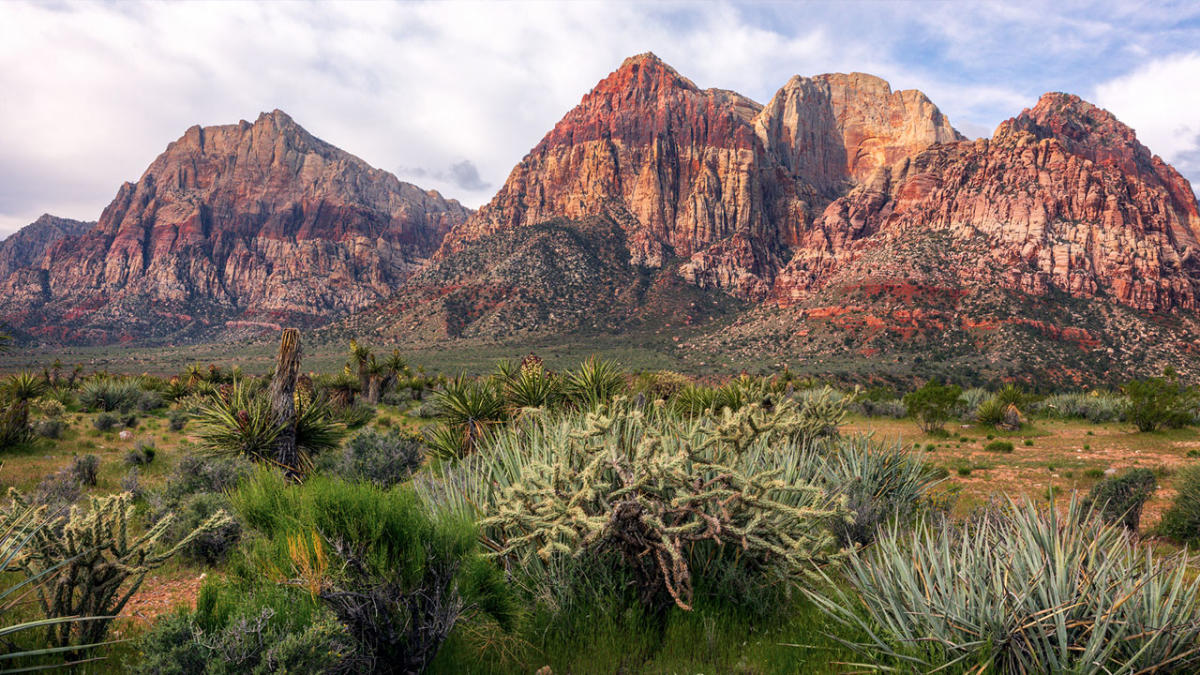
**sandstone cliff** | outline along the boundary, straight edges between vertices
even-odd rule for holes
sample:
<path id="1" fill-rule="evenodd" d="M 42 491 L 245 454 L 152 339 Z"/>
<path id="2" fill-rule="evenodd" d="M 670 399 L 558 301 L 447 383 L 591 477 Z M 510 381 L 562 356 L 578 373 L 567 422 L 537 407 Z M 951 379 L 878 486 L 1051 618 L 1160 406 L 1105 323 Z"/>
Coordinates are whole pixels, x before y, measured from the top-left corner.
<path id="1" fill-rule="evenodd" d="M 124 184 L 93 230 L 57 241 L 38 264 L 7 276 L 0 311 L 9 322 L 43 336 L 80 341 L 135 339 L 217 329 L 227 322 L 282 322 L 317 323 L 385 297 L 434 251 L 449 228 L 465 219 L 469 212 L 453 201 L 410 185 L 312 136 L 279 110 L 250 123 L 190 129 L 151 164 L 137 183 Z"/>
<path id="2" fill-rule="evenodd" d="M 18 269 L 25 267 L 41 267 L 43 258 L 48 249 L 61 239 L 82 234 L 94 226 L 95 222 L 87 222 L 57 217 L 49 214 L 44 214 L 38 219 L 0 242 L 0 280 L 4 279 Z"/>

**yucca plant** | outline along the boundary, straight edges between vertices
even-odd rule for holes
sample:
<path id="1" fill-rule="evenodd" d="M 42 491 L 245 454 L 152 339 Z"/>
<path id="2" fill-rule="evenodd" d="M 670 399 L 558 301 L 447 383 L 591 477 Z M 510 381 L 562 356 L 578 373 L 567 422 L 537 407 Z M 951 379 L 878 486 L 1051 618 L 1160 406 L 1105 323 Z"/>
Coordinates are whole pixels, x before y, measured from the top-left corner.
<path id="1" fill-rule="evenodd" d="M 670 404 L 673 410 L 680 414 L 690 416 L 697 416 L 711 413 L 715 408 L 717 401 L 717 391 L 710 387 L 697 384 L 689 384 L 684 386 L 675 393 L 670 400 Z"/>
<path id="2" fill-rule="evenodd" d="M 80 389 L 78 396 L 81 405 L 90 410 L 110 412 L 121 410 L 127 410 L 133 407 L 141 395 L 141 389 L 136 382 L 105 377 L 99 377 L 85 382 Z"/>
<path id="3" fill-rule="evenodd" d="M 560 378 L 538 365 L 531 365 L 522 368 L 510 378 L 504 381 L 503 387 L 509 406 L 516 411 L 528 408 L 550 408 L 559 403 L 562 397 L 562 386 Z"/>
<path id="4" fill-rule="evenodd" d="M 48 388 L 45 380 L 32 372 L 21 372 L 11 376 L 4 382 L 3 393 L 10 401 L 23 402 L 35 400 L 44 394 Z"/>
<path id="5" fill-rule="evenodd" d="M 461 374 L 435 394 L 435 404 L 443 424 L 454 431 L 441 432 L 443 438 L 448 439 L 459 433 L 462 442 L 455 456 L 462 456 L 471 452 L 490 432 L 491 428 L 508 418 L 505 401 L 490 382 L 471 379 Z M 436 448 L 440 451 L 451 448 Z"/>
<path id="6" fill-rule="evenodd" d="M 981 425 L 994 427 L 1003 423 L 1005 418 L 1005 412 L 1009 404 L 1003 400 L 998 396 L 993 396 L 986 399 L 977 406 L 974 411 L 974 417 L 976 422 Z"/>
<path id="7" fill-rule="evenodd" d="M 1193 672 L 1200 661 L 1200 579 L 1188 573 L 1185 556 L 1160 557 L 1133 542 L 1119 525 L 1105 524 L 1073 498 L 1064 511 L 1037 507 L 1030 501 L 1008 502 L 990 512 L 960 524 L 941 518 L 928 520 L 911 532 L 895 527 L 871 547 L 850 556 L 843 583 L 831 582 L 824 592 L 808 592 L 811 599 L 836 623 L 864 637 L 856 642 L 838 638 L 869 660 L 867 666 L 915 672 L 1029 673 L 1108 673 Z"/>
<path id="8" fill-rule="evenodd" d="M 10 352 L 13 340 L 11 336 L 6 333 L 0 332 L 0 353 L 5 353 Z"/>
<path id="9" fill-rule="evenodd" d="M 349 344 L 349 359 L 347 367 L 356 372 L 358 377 L 359 389 L 364 395 L 368 392 L 370 375 L 368 370 L 371 358 L 371 352 L 367 347 L 356 340 L 352 339 Z"/>
<path id="10" fill-rule="evenodd" d="M 565 392 L 570 401 L 577 407 L 585 410 L 594 408 L 611 400 L 624 390 L 625 380 L 616 362 L 590 357 L 575 370 L 566 374 Z"/>
<path id="11" fill-rule="evenodd" d="M 244 456 L 254 461 L 276 466 L 303 474 L 311 469 L 313 455 L 338 446 L 345 432 L 344 427 L 332 418 L 328 405 L 321 398 L 297 396 L 295 421 L 296 447 L 302 466 L 294 467 L 282 465 L 274 452 L 281 429 L 273 416 L 269 399 L 264 395 L 252 393 L 243 381 L 236 381 L 225 392 L 214 396 L 201 406 L 196 414 L 197 434 L 202 448 L 213 454 Z"/>

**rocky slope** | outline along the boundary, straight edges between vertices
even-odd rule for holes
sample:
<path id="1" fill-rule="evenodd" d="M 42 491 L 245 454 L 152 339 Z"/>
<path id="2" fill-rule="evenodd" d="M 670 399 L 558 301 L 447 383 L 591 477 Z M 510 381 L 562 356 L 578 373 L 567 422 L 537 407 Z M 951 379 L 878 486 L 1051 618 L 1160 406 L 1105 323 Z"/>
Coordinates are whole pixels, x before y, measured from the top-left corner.
<path id="1" fill-rule="evenodd" d="M 38 219 L 0 242 L 0 279 L 5 279 L 16 270 L 25 267 L 40 267 L 46 251 L 58 241 L 66 237 L 80 235 L 92 228 L 97 223 L 61 218 L 48 214 L 44 214 Z"/>
<path id="2" fill-rule="evenodd" d="M 36 265 L 11 273 L 3 283 L 0 315 L 13 325 L 45 338 L 92 342 L 210 334 L 219 329 L 283 323 L 315 324 L 386 297 L 440 244 L 445 232 L 465 219 L 469 212 L 454 201 L 405 183 L 312 136 L 278 109 L 250 123 L 190 129 L 151 164 L 137 183 L 125 183 L 92 230 L 57 241 Z"/>
<path id="3" fill-rule="evenodd" d="M 735 93 L 717 89 L 702 90 L 651 53 L 630 58 L 582 99 L 514 169 L 494 199 L 446 239 L 443 254 L 460 250 L 470 242 L 501 230 L 525 227 L 551 219 L 605 215 L 622 224 L 634 264 L 655 268 L 675 264 L 686 279 L 701 287 L 722 289 L 742 298 L 763 299 L 796 242 L 825 205 L 861 174 L 936 142 L 960 138 L 934 105 L 918 92 L 892 92 L 884 81 L 862 74 L 793 78 L 766 107 Z"/>

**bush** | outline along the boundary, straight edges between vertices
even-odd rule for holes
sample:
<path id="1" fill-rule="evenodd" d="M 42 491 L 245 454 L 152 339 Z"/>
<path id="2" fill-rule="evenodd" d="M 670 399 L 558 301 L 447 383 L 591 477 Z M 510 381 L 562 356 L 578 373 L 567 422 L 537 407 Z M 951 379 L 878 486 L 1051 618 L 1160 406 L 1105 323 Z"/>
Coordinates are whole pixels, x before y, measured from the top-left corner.
<path id="1" fill-rule="evenodd" d="M 131 467 L 144 466 L 151 464 L 154 460 L 157 450 L 155 444 L 151 441 L 138 441 L 132 449 L 125 455 L 125 463 Z"/>
<path id="2" fill-rule="evenodd" d="M 47 419 L 36 422 L 33 426 L 34 433 L 39 436 L 50 439 L 60 439 L 67 425 L 62 421 L 57 419 Z"/>
<path id="3" fill-rule="evenodd" d="M 136 382 L 111 379 L 94 379 L 83 384 L 78 395 L 80 403 L 86 410 L 108 412 L 127 411 L 133 408 L 141 397 L 142 393 Z"/>
<path id="4" fill-rule="evenodd" d="M 384 488 L 406 481 L 424 462 L 424 443 L 419 439 L 408 436 L 395 429 L 385 434 L 368 428 L 352 437 L 339 454 L 331 454 L 321 467 L 327 471 L 348 481 L 367 481 Z"/>
<path id="5" fill-rule="evenodd" d="M 995 427 L 1005 422 L 1005 412 L 1008 405 L 997 396 L 984 400 L 975 410 L 975 421 L 980 425 Z"/>
<path id="6" fill-rule="evenodd" d="M 625 384 L 624 376 L 615 362 L 593 358 L 589 358 L 575 370 L 567 373 L 564 392 L 573 405 L 581 409 L 591 409 L 612 399 L 624 390 Z"/>
<path id="7" fill-rule="evenodd" d="M 621 560 L 636 583 L 641 603 L 657 612 L 673 606 L 691 608 L 693 587 L 693 556 L 705 560 L 727 542 L 738 546 L 738 564 L 754 570 L 758 579 L 792 579 L 836 558 L 835 538 L 827 524 L 848 515 L 838 500 L 821 489 L 806 447 L 818 442 L 811 434 L 825 425 L 802 417 L 794 401 L 786 401 L 767 410 L 757 403 L 698 422 L 665 406 L 641 407 L 619 399 L 591 414 L 577 413 L 558 420 L 534 418 L 499 433 L 484 452 L 468 460 L 461 475 L 444 474 L 442 481 L 420 483 L 429 501 L 451 511 L 481 516 L 486 536 L 511 565 L 543 584 L 538 578 L 566 557 Z"/>
<path id="8" fill-rule="evenodd" d="M 1096 510 L 1106 522 L 1120 524 L 1135 535 L 1139 530 L 1142 512 L 1144 505 L 1157 489 L 1157 479 L 1150 469 L 1132 469 L 1119 476 L 1109 477 L 1094 485 L 1088 496 L 1083 503 L 1084 508 Z"/>
<path id="9" fill-rule="evenodd" d="M 908 534 L 897 529 L 870 548 L 851 553 L 844 582 L 831 582 L 824 592 L 809 592 L 809 596 L 845 634 L 862 636 L 845 642 L 870 663 L 911 672 L 958 671 L 1009 673 L 1036 672 L 1194 672 L 1200 653 L 1194 649 L 1200 634 L 1200 580 L 1191 576 L 1183 556 L 1161 557 L 1132 543 L 1120 527 L 1105 524 L 1073 500 L 1063 514 L 1026 502 L 988 511 L 961 524 L 943 519 L 927 523 Z"/>
<path id="10" fill-rule="evenodd" d="M 181 458 L 170 475 L 166 479 L 162 497 L 170 509 L 190 495 L 206 492 L 213 493 L 225 493 L 236 489 L 240 482 L 249 476 L 253 467 L 247 460 L 237 457 L 213 457 L 189 454 Z"/>
<path id="11" fill-rule="evenodd" d="M 984 450 L 989 452 L 1010 453 L 1014 451 L 1014 446 L 1011 442 L 999 440 L 995 440 L 990 442 L 985 446 Z"/>
<path id="12" fill-rule="evenodd" d="M 375 415 L 376 411 L 373 406 L 359 402 L 343 407 L 337 414 L 338 419 L 349 429 L 357 429 L 362 427 L 368 423 Z"/>
<path id="13" fill-rule="evenodd" d="M 28 403 L 17 401 L 8 404 L 0 409 L 0 450 L 11 448 L 27 442 L 32 439 L 33 430 L 29 423 Z"/>
<path id="14" fill-rule="evenodd" d="M 69 468 L 70 472 L 81 485 L 91 487 L 96 486 L 98 479 L 98 470 L 100 462 L 98 457 L 94 455 L 89 454 L 87 455 L 74 457 L 73 461 Z"/>
<path id="15" fill-rule="evenodd" d="M 435 394 L 435 402 L 445 430 L 434 439 L 440 442 L 432 448 L 442 457 L 460 457 L 469 453 L 490 434 L 493 426 L 508 418 L 507 407 L 504 400 L 491 383 L 472 380 L 460 375 L 447 383 L 444 389 Z"/>
<path id="16" fill-rule="evenodd" d="M 207 581 L 198 594 L 195 611 L 181 610 L 161 618 L 138 640 L 138 650 L 142 656 L 135 671 L 149 675 L 237 675 L 241 673 L 307 673 L 338 672 L 337 667 L 350 651 L 350 638 L 330 612 L 305 595 L 300 595 L 276 586 L 235 581 Z"/>
<path id="17" fill-rule="evenodd" d="M 139 396 L 136 403 L 136 409 L 144 413 L 148 413 L 159 409 L 165 406 L 166 404 L 161 394 L 153 391 L 144 391 Z"/>
<path id="18" fill-rule="evenodd" d="M 474 552 L 477 540 L 474 526 L 465 520 L 431 518 L 410 489 L 401 486 L 386 491 L 365 483 L 348 483 L 318 475 L 297 486 L 289 486 L 279 474 L 263 470 L 234 494 L 233 501 L 244 522 L 262 536 L 248 554 L 251 566 L 283 569 L 308 596 L 317 598 L 336 615 L 351 637 L 355 650 L 345 669 L 356 672 L 422 672 L 453 628 L 468 603 L 508 627 L 513 619 L 510 593 L 496 567 Z"/>
<path id="19" fill-rule="evenodd" d="M 219 526 L 207 529 L 189 540 L 181 549 L 182 555 L 188 559 L 208 565 L 215 565 L 223 561 L 234 549 L 241 538 L 242 530 L 241 524 L 231 516 Z M 229 500 L 224 494 L 211 492 L 201 492 L 182 498 L 172 512 L 176 515 L 167 534 L 173 538 L 181 538 L 216 515 L 230 510 Z"/>
<path id="20" fill-rule="evenodd" d="M 936 380 L 931 380 L 921 388 L 904 396 L 903 401 L 909 415 L 916 419 L 924 432 L 931 433 L 942 430 L 945 422 L 952 418 L 961 394 L 961 389 L 954 385 L 942 385 Z"/>
<path id="21" fill-rule="evenodd" d="M 169 412 L 167 416 L 168 420 L 168 427 L 170 431 L 179 432 L 183 430 L 191 417 L 186 412 L 178 410 L 174 410 Z"/>
<path id="22" fill-rule="evenodd" d="M 1154 431 L 1161 427 L 1178 428 L 1191 423 L 1197 398 L 1195 388 L 1179 383 L 1173 376 L 1168 378 L 1151 378 L 1131 381 L 1124 388 L 1128 399 L 1124 416 L 1142 432 Z"/>
<path id="23" fill-rule="evenodd" d="M 1089 394 L 1076 393 L 1070 394 L 1060 394 L 1048 397 L 1035 406 L 1033 410 L 1047 417 L 1061 419 L 1083 419 L 1097 424 L 1123 420 L 1129 402 L 1125 397 L 1094 391 Z"/>
<path id="24" fill-rule="evenodd" d="M 1200 545 L 1200 466 L 1190 466 L 1180 470 L 1175 476 L 1173 483 L 1177 493 L 1171 505 L 1163 514 L 1158 528 L 1159 532 L 1189 546 Z"/>
<path id="25" fill-rule="evenodd" d="M 36 411 L 48 419 L 54 420 L 59 418 L 65 413 L 66 409 L 63 403 L 53 398 L 44 398 L 37 401 L 35 407 Z"/>
<path id="26" fill-rule="evenodd" d="M 46 506 L 50 513 L 57 513 L 65 510 L 80 499 L 82 495 L 82 488 L 78 477 L 71 467 L 67 467 L 57 472 L 46 476 L 40 482 L 35 490 L 31 503 L 40 506 Z"/>
<path id="27" fill-rule="evenodd" d="M 114 429 L 121 421 L 115 414 L 105 412 L 98 415 L 93 419 L 93 425 L 97 430 L 104 431 L 108 431 Z"/>

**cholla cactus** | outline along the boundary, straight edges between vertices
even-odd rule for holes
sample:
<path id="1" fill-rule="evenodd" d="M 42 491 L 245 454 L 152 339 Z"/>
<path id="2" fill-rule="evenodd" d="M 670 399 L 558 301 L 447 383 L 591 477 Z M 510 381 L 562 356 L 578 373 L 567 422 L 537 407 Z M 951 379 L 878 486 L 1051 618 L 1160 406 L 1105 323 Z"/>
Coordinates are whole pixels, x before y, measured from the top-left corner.
<path id="1" fill-rule="evenodd" d="M 504 533 L 499 555 L 536 555 L 547 561 L 556 556 L 617 551 L 637 576 L 644 604 L 669 604 L 691 609 L 692 577 L 687 550 L 699 541 L 739 547 L 745 554 L 789 575 L 800 574 L 841 557 L 828 522 L 848 517 L 844 506 L 812 483 L 784 481 L 781 469 L 759 461 L 742 461 L 768 444 L 802 433 L 809 423 L 790 401 L 767 410 L 757 403 L 701 421 L 670 414 L 662 404 L 646 411 L 621 401 L 578 418 L 564 445 L 525 466 L 519 480 L 493 494 L 493 515 L 481 523 Z"/>
<path id="2" fill-rule="evenodd" d="M 97 617 L 84 622 L 57 623 L 49 626 L 50 640 L 57 647 L 101 642 L 109 624 L 143 583 L 148 572 L 162 565 L 195 537 L 217 529 L 231 521 L 226 512 L 218 512 L 186 536 L 172 544 L 163 540 L 174 518 L 169 514 L 140 536 L 131 534 L 131 521 L 134 511 L 133 494 L 126 492 L 102 497 L 91 497 L 89 508 L 72 507 L 67 515 L 48 515 L 44 506 L 35 510 L 35 520 L 46 520 L 46 526 L 33 530 L 31 539 L 11 564 L 31 578 L 50 578 L 37 587 L 38 599 L 47 618 Z M 7 522 L 31 507 L 17 490 L 9 488 L 10 506 L 0 509 L 0 522 Z"/>

